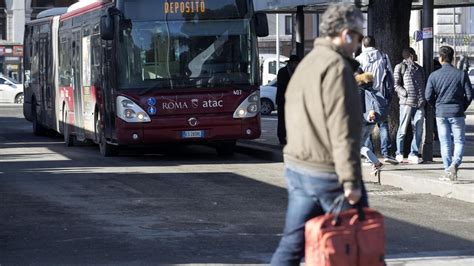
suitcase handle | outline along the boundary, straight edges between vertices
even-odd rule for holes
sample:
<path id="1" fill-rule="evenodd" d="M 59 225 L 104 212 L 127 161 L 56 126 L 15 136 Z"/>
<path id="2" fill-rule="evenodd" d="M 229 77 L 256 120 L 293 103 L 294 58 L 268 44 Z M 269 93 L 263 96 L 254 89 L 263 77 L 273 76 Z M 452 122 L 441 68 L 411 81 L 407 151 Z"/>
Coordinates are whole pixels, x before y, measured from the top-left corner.
<path id="1" fill-rule="evenodd" d="M 341 221 L 340 220 L 340 214 L 341 214 L 344 203 L 346 199 L 343 193 L 335 199 L 328 212 L 329 214 L 333 214 L 334 216 L 332 223 L 335 227 L 336 226 L 340 225 Z M 353 205 L 357 210 L 358 216 L 358 220 L 361 221 L 365 220 L 365 214 L 363 210 L 363 207 L 360 200 L 354 205 Z"/>

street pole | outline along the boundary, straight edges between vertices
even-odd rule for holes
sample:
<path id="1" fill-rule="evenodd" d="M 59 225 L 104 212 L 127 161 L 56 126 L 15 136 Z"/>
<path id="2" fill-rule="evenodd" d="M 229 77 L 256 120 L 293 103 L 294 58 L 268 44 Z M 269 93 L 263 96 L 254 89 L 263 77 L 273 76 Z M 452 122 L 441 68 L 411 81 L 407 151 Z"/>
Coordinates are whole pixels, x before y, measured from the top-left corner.
<path id="1" fill-rule="evenodd" d="M 304 7 L 302 6 L 298 6 L 297 8 L 296 21 L 296 30 L 297 28 L 296 35 L 296 51 L 297 55 L 300 60 L 304 57 L 304 53 L 305 47 L 304 48 L 305 43 L 305 39 L 304 32 L 305 31 L 304 26 Z"/>
<path id="2" fill-rule="evenodd" d="M 454 6 L 453 11 L 453 48 L 455 56 L 454 55 L 454 60 L 453 65 L 456 66 L 456 9 Z"/>
<path id="3" fill-rule="evenodd" d="M 280 30 L 279 15 L 277 12 L 276 17 L 276 55 L 277 59 L 276 62 L 276 66 L 277 74 L 280 67 Z"/>
<path id="4" fill-rule="evenodd" d="M 434 4 L 434 0 L 423 0 L 423 31 L 425 36 L 423 36 L 423 65 L 427 79 L 433 70 L 433 20 Z M 424 162 L 425 161 L 433 161 L 433 150 L 434 128 L 434 121 L 435 117 L 434 112 L 434 108 L 430 105 L 426 103 L 426 117 L 425 115 L 426 120 L 424 134 L 424 140 L 422 152 Z"/>

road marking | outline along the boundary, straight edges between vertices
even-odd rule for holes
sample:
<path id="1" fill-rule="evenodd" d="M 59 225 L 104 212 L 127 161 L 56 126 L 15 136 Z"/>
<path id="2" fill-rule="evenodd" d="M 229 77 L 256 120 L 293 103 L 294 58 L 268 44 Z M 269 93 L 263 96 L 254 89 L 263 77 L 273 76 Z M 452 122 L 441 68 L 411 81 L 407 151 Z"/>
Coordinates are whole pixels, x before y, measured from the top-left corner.
<path id="1" fill-rule="evenodd" d="M 387 266 L 419 266 L 432 265 L 432 266 L 436 265 L 443 266 L 470 266 L 474 265 L 474 256 L 440 256 L 432 255 L 434 256 L 420 257 L 413 257 L 397 259 L 386 259 Z"/>
<path id="2" fill-rule="evenodd" d="M 392 190 L 390 191 L 369 191 L 368 194 L 376 196 L 384 196 L 401 195 L 411 195 L 416 193 L 400 190 Z"/>
<path id="3" fill-rule="evenodd" d="M 277 118 L 263 117 L 260 119 L 265 120 L 272 121 L 276 121 L 279 119 Z"/>

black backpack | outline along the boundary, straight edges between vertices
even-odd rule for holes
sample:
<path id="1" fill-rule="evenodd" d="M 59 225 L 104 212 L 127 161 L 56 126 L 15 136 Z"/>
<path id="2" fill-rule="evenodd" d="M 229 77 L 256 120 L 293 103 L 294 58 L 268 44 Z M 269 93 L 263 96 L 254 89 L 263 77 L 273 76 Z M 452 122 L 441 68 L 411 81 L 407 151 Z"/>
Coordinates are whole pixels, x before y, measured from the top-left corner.
<path id="1" fill-rule="evenodd" d="M 382 90 L 381 92 L 384 98 L 388 100 L 389 103 L 394 93 L 394 78 L 388 67 L 388 63 L 387 56 L 386 54 L 381 54 L 383 55 L 384 65 L 384 73 L 382 79 Z"/>

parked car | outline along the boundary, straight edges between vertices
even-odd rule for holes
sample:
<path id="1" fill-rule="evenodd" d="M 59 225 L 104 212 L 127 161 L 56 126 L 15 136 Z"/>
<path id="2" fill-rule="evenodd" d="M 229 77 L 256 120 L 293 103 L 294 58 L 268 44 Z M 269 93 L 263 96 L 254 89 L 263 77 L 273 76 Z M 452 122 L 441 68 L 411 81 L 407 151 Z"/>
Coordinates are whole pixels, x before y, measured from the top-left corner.
<path id="1" fill-rule="evenodd" d="M 261 110 L 261 114 L 266 115 L 271 114 L 271 112 L 277 109 L 276 100 L 277 82 L 276 78 L 266 85 L 264 85 L 260 86 L 260 94 Z"/>
<path id="2" fill-rule="evenodd" d="M 0 102 L 7 103 L 18 103 L 22 104 L 24 99 L 23 90 L 23 85 L 16 82 L 16 81 L 5 76 L 0 76 Z"/>
<path id="3" fill-rule="evenodd" d="M 469 73 L 469 78 L 471 82 L 471 83 L 474 87 L 474 68 L 472 68 L 470 69 L 468 75 Z"/>
<path id="4" fill-rule="evenodd" d="M 280 64 L 278 68 L 277 65 L 277 58 L 276 54 L 260 54 L 260 59 L 261 79 L 262 77 L 261 83 L 262 85 L 266 85 L 271 82 L 271 81 L 277 77 L 278 70 L 283 67 L 287 64 L 286 62 L 289 58 L 285 56 L 281 55 L 280 56 Z"/>

